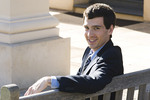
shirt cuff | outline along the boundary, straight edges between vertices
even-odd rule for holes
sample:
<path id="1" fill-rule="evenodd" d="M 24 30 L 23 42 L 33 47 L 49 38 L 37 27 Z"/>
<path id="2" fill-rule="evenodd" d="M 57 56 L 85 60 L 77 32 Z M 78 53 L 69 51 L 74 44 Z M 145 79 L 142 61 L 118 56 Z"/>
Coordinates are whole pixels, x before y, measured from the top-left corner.
<path id="1" fill-rule="evenodd" d="M 56 77 L 55 76 L 51 76 L 51 88 L 59 88 L 59 83 Z"/>

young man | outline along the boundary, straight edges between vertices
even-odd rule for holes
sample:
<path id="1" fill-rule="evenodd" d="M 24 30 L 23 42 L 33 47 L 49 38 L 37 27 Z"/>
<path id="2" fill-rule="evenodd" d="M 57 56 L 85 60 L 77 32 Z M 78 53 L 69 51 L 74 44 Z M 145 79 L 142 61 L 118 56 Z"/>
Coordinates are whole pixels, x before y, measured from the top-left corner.
<path id="1" fill-rule="evenodd" d="M 123 68 L 122 55 L 120 47 L 116 46 L 114 46 L 111 40 L 112 35 L 115 25 L 116 17 L 114 12 L 111 7 L 105 4 L 100 3 L 96 3 L 88 7 L 85 11 L 83 15 L 84 23 L 83 25 L 85 29 L 85 39 L 86 39 L 89 46 L 87 47 L 83 56 L 82 63 L 81 67 L 77 73 L 77 75 L 67 76 L 48 76 L 44 77 L 39 80 L 29 88 L 25 94 L 26 95 L 28 95 L 40 92 L 48 86 L 50 86 L 53 88 L 57 88 L 61 91 L 68 92 L 89 93 L 94 93 L 98 91 L 103 89 L 106 85 L 110 83 L 113 77 L 119 75 L 123 74 Z M 110 99 L 114 100 L 114 96 L 115 94 L 114 93 Z M 99 100 L 102 100 L 102 96 L 99 96 Z"/>

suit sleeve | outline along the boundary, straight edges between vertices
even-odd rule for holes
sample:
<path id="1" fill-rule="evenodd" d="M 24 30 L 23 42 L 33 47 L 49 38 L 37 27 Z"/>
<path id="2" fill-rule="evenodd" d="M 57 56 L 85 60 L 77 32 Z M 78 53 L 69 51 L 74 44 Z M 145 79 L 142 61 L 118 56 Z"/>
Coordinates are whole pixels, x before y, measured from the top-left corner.
<path id="1" fill-rule="evenodd" d="M 121 52 L 119 47 L 115 47 L 115 48 L 110 49 L 105 52 L 101 57 L 101 59 L 97 61 L 97 63 L 93 66 L 96 67 L 96 68 L 94 72 L 89 74 L 90 75 L 81 75 L 67 76 L 63 77 L 61 76 L 57 76 L 57 80 L 58 80 L 60 84 L 59 89 L 60 91 L 69 92 L 87 93 L 94 93 L 98 91 L 103 89 L 107 84 L 109 84 L 114 76 L 122 74 L 123 72 L 122 57 Z"/>

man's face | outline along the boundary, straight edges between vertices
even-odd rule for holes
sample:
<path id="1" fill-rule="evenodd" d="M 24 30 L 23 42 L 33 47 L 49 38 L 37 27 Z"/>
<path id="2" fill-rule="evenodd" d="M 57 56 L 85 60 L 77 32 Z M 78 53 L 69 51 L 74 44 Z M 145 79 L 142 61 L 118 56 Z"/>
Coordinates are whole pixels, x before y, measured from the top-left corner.
<path id="1" fill-rule="evenodd" d="M 113 25 L 111 25 L 110 29 L 106 29 L 105 25 L 104 27 L 103 17 L 98 17 L 91 19 L 87 19 L 85 16 L 84 25 L 83 23 L 85 30 L 85 37 L 90 48 L 94 51 L 98 50 L 98 49 L 108 42 L 110 38 L 111 33 L 112 35 L 113 29 Z"/>

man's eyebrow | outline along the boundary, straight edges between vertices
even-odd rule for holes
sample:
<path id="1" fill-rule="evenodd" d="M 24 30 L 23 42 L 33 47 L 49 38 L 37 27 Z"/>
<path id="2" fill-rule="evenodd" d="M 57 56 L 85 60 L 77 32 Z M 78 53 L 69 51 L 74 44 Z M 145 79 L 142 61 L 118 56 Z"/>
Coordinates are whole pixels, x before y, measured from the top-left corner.
<path id="1" fill-rule="evenodd" d="M 92 25 L 94 26 L 90 26 L 93 27 L 102 27 L 102 25 Z M 85 26 L 89 26 L 87 25 L 82 25 Z"/>
<path id="2" fill-rule="evenodd" d="M 94 25 L 91 27 L 103 27 L 100 25 Z"/>
<path id="3" fill-rule="evenodd" d="M 83 25 L 83 27 L 88 27 L 88 25 Z"/>
<path id="4" fill-rule="evenodd" d="M 100 28 L 104 26 L 101 25 L 94 25 L 90 27 L 93 28 L 97 28 L 95 27 Z M 83 25 L 84 28 L 85 26 L 85 28 L 90 26 L 86 25 Z"/>

